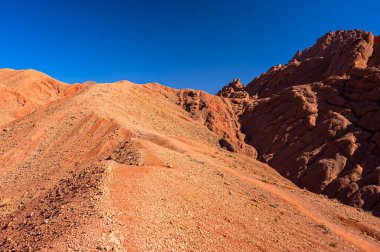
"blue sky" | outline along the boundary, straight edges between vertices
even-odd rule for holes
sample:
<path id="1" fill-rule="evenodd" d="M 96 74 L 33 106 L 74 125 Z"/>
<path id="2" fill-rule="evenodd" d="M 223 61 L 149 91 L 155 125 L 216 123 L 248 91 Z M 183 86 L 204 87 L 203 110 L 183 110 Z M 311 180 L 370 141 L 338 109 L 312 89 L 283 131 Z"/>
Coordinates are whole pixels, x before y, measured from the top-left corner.
<path id="1" fill-rule="evenodd" d="M 331 30 L 344 29 L 364 29 L 380 36 L 380 1 L 322 0 L 318 1 L 298 0 L 278 1 L 230 1 L 220 0 L 216 1 L 198 0 L 187 1 L 151 0 L 144 1 L 100 0 L 31 1 L 11 0 L 0 0 L 0 19 L 2 30 L 0 38 L 0 67 L 19 69 L 32 68 L 46 73 L 60 80 L 70 83 L 91 80 L 99 82 L 111 82 L 124 79 L 137 83 L 158 82 L 172 87 L 201 89 L 214 93 L 234 78 L 240 77 L 245 84 L 272 66 L 286 63 L 297 50 L 311 46 L 318 37 Z"/>

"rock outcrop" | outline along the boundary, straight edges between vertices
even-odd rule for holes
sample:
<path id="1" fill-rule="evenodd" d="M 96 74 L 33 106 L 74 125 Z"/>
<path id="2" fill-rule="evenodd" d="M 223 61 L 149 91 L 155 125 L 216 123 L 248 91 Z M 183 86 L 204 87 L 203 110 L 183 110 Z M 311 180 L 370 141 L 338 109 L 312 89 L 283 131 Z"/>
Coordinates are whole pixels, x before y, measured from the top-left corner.
<path id="1" fill-rule="evenodd" d="M 235 79 L 231 82 L 220 91 L 218 92 L 217 96 L 228 98 L 236 115 L 239 116 L 243 113 L 245 107 L 249 104 L 250 100 L 250 96 L 249 95 L 245 90 L 245 86 L 241 83 L 240 79 Z"/>
<path id="2" fill-rule="evenodd" d="M 237 91 L 233 93 L 229 99 L 222 98 L 217 96 L 214 96 L 202 91 L 190 90 L 179 90 L 177 93 L 178 99 L 177 104 L 178 104 L 191 114 L 192 117 L 202 123 L 211 131 L 217 134 L 220 138 L 219 142 L 221 147 L 225 148 L 230 151 L 233 152 L 243 153 L 251 157 L 257 158 L 257 151 L 251 146 L 246 144 L 245 141 L 246 136 L 241 132 L 240 125 L 238 121 L 238 116 L 241 112 L 241 107 L 239 104 L 246 102 L 245 98 L 249 100 L 249 95 L 244 91 Z M 241 95 L 238 99 L 234 99 L 236 93 Z M 238 88 L 243 88 L 242 86 L 238 86 Z"/>
<path id="3" fill-rule="evenodd" d="M 295 55 L 288 64 L 275 66 L 266 73 L 255 79 L 244 88 L 240 84 L 237 92 L 249 94 L 250 98 L 242 97 L 241 102 L 246 104 L 238 114 L 243 132 L 247 135 L 247 142 L 258 150 L 258 160 L 265 161 L 299 186 L 314 192 L 324 194 L 341 202 L 371 211 L 376 215 L 380 215 L 380 39 L 365 31 L 354 30 L 331 32 L 319 39 L 315 45 Z M 236 89 L 230 85 L 221 90 L 218 94 L 231 100 Z"/>

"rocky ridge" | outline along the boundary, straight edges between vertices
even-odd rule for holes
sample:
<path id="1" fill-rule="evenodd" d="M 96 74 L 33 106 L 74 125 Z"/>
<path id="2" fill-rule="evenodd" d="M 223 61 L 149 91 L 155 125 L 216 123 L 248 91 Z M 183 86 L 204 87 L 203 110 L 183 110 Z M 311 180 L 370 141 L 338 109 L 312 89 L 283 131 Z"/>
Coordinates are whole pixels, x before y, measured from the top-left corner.
<path id="1" fill-rule="evenodd" d="M 230 99 L 233 104 L 240 103 L 235 101 L 243 93 L 248 93 L 250 98 L 245 97 L 241 99 L 238 115 L 242 130 L 247 135 L 246 142 L 257 149 L 259 160 L 264 161 L 301 187 L 317 193 L 321 193 L 345 203 L 380 215 L 380 47 L 379 38 L 368 32 L 358 30 L 346 31 L 340 30 L 336 32 L 330 32 L 317 40 L 315 45 L 295 55 L 288 64 L 273 67 L 267 72 L 256 78 L 245 87 L 239 84 L 237 89 L 231 84 L 221 90 L 217 95 Z"/>

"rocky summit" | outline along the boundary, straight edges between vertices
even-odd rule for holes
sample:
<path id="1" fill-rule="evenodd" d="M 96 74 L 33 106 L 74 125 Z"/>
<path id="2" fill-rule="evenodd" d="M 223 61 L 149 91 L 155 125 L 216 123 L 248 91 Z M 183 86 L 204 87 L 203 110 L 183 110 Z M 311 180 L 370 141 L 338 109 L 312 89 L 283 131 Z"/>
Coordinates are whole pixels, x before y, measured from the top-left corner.
<path id="1" fill-rule="evenodd" d="M 256 78 L 245 87 L 231 83 L 217 94 L 230 99 L 232 104 L 239 104 L 239 121 L 242 130 L 247 136 L 247 142 L 259 152 L 259 160 L 267 163 L 302 188 L 334 198 L 342 202 L 380 215 L 380 42 L 380 38 L 368 32 L 358 30 L 348 31 L 330 32 L 322 37 L 311 47 L 299 52 L 284 66 L 278 65 Z M 244 98 L 247 93 L 251 99 Z"/>
<path id="2" fill-rule="evenodd" d="M 66 84 L 38 71 L 0 69 L 0 251 L 338 251 L 380 251 L 380 129 L 380 38 L 368 32 L 355 30 L 330 32 L 319 39 L 314 46 L 299 52 L 285 65 L 277 65 L 245 85 L 236 78 L 215 95 L 192 89 L 173 89 L 157 83 L 137 84 L 127 81 L 100 84 L 93 82 Z"/>

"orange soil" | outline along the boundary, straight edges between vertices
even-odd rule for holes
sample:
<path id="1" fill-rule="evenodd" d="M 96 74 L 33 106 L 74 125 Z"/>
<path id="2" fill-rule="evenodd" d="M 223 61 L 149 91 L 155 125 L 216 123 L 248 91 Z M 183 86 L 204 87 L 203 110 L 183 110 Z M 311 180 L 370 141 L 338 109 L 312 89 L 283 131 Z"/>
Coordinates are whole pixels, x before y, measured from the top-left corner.
<path id="1" fill-rule="evenodd" d="M 115 250 L 124 251 L 365 251 L 380 251 L 380 220 L 367 213 L 300 189 L 282 177 L 270 167 L 244 155 L 226 151 L 218 146 L 218 137 L 175 103 L 175 91 L 159 85 L 136 85 L 129 82 L 119 82 L 114 84 L 92 85 L 70 91 L 69 97 L 63 95 L 19 119 L 6 119 L 0 126 L 0 250 L 33 251 L 73 251 Z"/>

